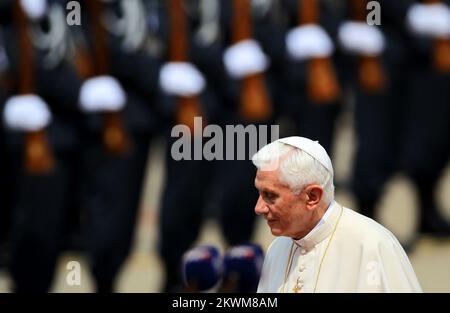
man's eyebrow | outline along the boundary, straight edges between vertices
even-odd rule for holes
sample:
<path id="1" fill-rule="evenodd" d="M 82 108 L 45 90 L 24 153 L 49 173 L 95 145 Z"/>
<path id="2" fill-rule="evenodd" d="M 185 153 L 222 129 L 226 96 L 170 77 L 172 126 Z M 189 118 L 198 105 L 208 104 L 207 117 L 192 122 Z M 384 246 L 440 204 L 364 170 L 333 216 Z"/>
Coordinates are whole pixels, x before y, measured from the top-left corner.
<path id="1" fill-rule="evenodd" d="M 271 189 L 266 187 L 262 187 L 258 188 L 258 187 L 255 182 L 255 186 L 257 190 L 258 189 L 259 191 L 268 192 L 266 193 L 278 194 L 273 190 Z"/>
<path id="2" fill-rule="evenodd" d="M 275 194 L 277 194 L 274 190 L 267 188 L 265 188 L 261 189 L 265 192 Z"/>

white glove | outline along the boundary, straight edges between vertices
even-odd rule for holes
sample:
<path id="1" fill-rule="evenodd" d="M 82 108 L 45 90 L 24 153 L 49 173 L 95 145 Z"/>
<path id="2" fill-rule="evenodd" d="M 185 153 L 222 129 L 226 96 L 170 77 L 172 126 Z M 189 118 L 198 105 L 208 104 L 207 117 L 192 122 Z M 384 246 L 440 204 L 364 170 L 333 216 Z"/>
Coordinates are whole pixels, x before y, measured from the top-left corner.
<path id="1" fill-rule="evenodd" d="M 226 49 L 223 58 L 226 70 L 230 76 L 236 79 L 240 79 L 253 74 L 264 72 L 267 68 L 269 64 L 269 60 L 258 43 L 254 40 L 244 40 L 233 45 Z"/>
<path id="2" fill-rule="evenodd" d="M 334 48 L 333 43 L 329 36 L 323 28 L 317 25 L 306 25 L 304 26 L 299 26 L 293 29 L 288 32 L 285 39 L 287 50 L 291 58 L 295 60 L 303 60 L 318 57 L 327 57 L 333 54 Z"/>
<path id="3" fill-rule="evenodd" d="M 206 86 L 206 81 L 201 73 L 193 64 L 185 62 L 170 62 L 165 64 L 164 64 L 160 70 L 159 77 L 159 84 L 162 90 L 167 94 L 177 96 L 192 96 L 200 94 Z"/>
<path id="4" fill-rule="evenodd" d="M 42 18 L 45 14 L 47 10 L 47 1 L 45 0 L 20 0 L 20 4 L 23 10 L 28 17 L 29 18 L 33 20 L 38 20 Z"/>
<path id="5" fill-rule="evenodd" d="M 339 26 L 338 35 L 338 40 L 343 49 L 348 52 L 360 55 L 365 55 L 372 56 L 381 54 L 385 48 L 385 37 L 378 27 L 369 25 L 363 22 L 346 22 Z"/>
<path id="6" fill-rule="evenodd" d="M 52 115 L 45 101 L 37 95 L 30 94 L 28 95 L 19 95 L 10 97 L 6 102 L 3 114 L 4 122 L 8 129 L 23 131 L 37 131 L 46 127 L 50 122 L 52 118 Z"/>
<path id="7" fill-rule="evenodd" d="M 450 8 L 446 4 L 440 3 L 434 4 L 415 4 L 410 7 L 407 13 L 406 20 L 407 25 L 412 32 L 418 35 L 421 35 L 433 37 L 450 37 Z"/>
<path id="8" fill-rule="evenodd" d="M 86 113 L 103 112 L 115 112 L 120 110 L 125 106 L 126 100 L 126 95 L 119 82 L 114 78 L 110 76 L 98 76 L 86 80 L 81 87 L 79 99 L 81 110 Z"/>

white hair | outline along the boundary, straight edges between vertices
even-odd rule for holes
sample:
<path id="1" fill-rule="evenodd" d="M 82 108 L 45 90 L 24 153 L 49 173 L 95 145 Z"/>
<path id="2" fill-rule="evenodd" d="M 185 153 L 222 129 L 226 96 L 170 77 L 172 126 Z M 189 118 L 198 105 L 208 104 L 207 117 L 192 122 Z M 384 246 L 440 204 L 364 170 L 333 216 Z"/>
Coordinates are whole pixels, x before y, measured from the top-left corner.
<path id="1" fill-rule="evenodd" d="M 297 194 L 306 186 L 312 184 L 317 184 L 321 185 L 324 191 L 322 199 L 328 204 L 334 199 L 334 194 L 333 173 L 326 169 L 323 165 L 308 154 L 297 148 L 277 141 L 275 141 L 261 148 L 252 158 L 253 164 L 260 170 L 279 170 L 279 178 L 281 182 L 288 185 L 293 193 Z"/>

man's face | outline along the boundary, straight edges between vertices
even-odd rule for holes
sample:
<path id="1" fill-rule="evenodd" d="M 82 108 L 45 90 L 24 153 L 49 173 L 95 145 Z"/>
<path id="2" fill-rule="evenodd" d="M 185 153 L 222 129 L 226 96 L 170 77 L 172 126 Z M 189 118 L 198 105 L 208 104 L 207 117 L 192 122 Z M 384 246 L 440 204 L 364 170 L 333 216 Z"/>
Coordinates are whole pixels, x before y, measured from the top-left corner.
<path id="1" fill-rule="evenodd" d="M 294 238 L 301 238 L 309 232 L 309 228 L 313 222 L 313 212 L 307 209 L 306 200 L 307 195 L 302 191 L 297 195 L 292 192 L 288 186 L 279 181 L 279 171 L 264 171 L 258 170 L 255 180 L 255 186 L 259 192 L 259 197 L 255 209 L 256 214 L 261 215 L 266 219 L 273 235 L 278 236 L 286 236 Z"/>

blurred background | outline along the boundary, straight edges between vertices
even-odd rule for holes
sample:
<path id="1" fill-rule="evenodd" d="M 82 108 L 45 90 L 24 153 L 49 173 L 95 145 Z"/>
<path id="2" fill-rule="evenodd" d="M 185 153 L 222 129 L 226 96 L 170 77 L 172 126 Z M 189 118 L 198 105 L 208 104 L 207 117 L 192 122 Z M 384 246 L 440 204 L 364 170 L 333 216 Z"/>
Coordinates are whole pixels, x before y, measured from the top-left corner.
<path id="1" fill-rule="evenodd" d="M 342 204 L 378 221 L 394 233 L 408 254 L 424 292 L 450 292 L 450 22 L 449 1 L 281 0 L 28 0 L 0 0 L 0 292 L 175 292 L 183 290 L 180 268 L 184 252 L 200 244 L 215 245 L 223 255 L 228 248 L 250 242 L 260 245 L 265 252 L 273 238 L 266 223 L 253 212 L 258 195 L 253 182 L 256 171 L 249 159 L 175 160 L 171 151 L 180 134 L 172 134 L 173 126 L 183 124 L 192 139 L 200 134 L 194 132 L 193 116 L 201 116 L 204 126 L 208 125 L 280 126 L 280 137 L 299 135 L 319 141 L 331 155 L 335 168 L 336 199 Z M 81 284 L 69 284 L 70 261 L 80 262 Z M 232 147 L 223 145 L 223 156 Z"/>

